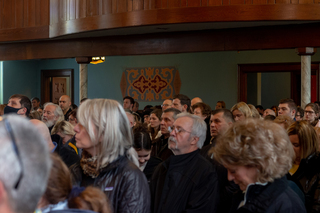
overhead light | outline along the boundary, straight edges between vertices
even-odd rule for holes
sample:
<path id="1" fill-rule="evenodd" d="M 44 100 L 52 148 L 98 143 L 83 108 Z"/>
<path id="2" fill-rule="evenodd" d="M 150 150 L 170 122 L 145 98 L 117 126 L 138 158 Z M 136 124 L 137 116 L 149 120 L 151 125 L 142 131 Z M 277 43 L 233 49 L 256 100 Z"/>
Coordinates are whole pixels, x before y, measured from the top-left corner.
<path id="1" fill-rule="evenodd" d="M 92 61 L 89 63 L 93 64 L 97 64 L 105 62 L 105 57 L 103 56 L 101 57 L 92 57 Z"/>

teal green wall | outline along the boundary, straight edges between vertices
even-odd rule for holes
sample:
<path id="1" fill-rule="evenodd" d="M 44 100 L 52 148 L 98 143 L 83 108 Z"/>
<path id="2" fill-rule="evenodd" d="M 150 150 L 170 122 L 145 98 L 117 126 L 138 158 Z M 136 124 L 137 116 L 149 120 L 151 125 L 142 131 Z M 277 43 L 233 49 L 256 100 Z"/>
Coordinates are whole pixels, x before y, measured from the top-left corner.
<path id="1" fill-rule="evenodd" d="M 122 73 L 126 68 L 131 67 L 166 66 L 175 66 L 179 71 L 182 83 L 180 93 L 185 94 L 192 98 L 199 95 L 204 101 L 213 107 L 218 100 L 225 100 L 228 109 L 237 102 L 237 78 L 238 64 L 259 63 L 300 62 L 300 57 L 296 54 L 294 49 L 291 50 L 263 50 L 238 52 L 234 51 L 193 53 L 162 55 L 134 56 L 120 56 L 106 57 L 106 61 L 102 64 L 88 66 L 88 98 L 110 98 L 122 101 L 122 96 L 120 88 L 120 82 Z M 74 59 L 61 59 L 57 60 L 10 61 L 4 63 L 4 102 L 12 94 L 17 93 L 21 93 L 31 97 L 36 96 L 40 97 L 40 70 L 49 69 L 65 69 L 70 68 L 74 69 L 75 79 L 75 103 L 79 105 L 79 67 Z M 161 102 L 141 102 L 140 109 L 149 104 L 161 104 Z M 320 54 L 312 56 L 312 61 L 320 61 Z M 18 80 L 14 78 L 19 77 L 18 84 L 14 83 Z M 282 87 L 290 88 L 290 84 Z M 288 80 L 283 82 L 290 82 L 290 78 Z"/>
<path id="2" fill-rule="evenodd" d="M 39 61 L 35 60 L 30 61 L 7 61 L 3 62 L 3 102 L 6 103 L 11 95 L 16 94 L 23 94 L 31 98 L 36 95 L 41 91 L 38 87 L 39 83 L 38 70 L 37 66 Z"/>

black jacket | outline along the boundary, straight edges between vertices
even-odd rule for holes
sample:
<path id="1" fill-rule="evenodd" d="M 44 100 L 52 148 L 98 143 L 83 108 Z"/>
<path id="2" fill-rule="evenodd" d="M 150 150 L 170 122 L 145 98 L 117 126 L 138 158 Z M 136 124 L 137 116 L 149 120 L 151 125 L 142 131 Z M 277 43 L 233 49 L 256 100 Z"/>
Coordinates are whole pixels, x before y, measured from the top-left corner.
<path id="1" fill-rule="evenodd" d="M 148 183 L 149 183 L 156 168 L 162 161 L 161 159 L 151 156 L 147 163 L 146 167 L 144 168 L 143 172 L 145 175 L 148 181 Z"/>
<path id="2" fill-rule="evenodd" d="M 234 212 L 241 213 L 305 213 L 306 211 L 304 206 L 302 202 L 295 192 L 288 186 L 288 182 L 285 176 L 284 178 L 274 180 L 274 183 L 269 183 L 265 186 L 261 185 L 250 185 L 247 190 L 246 197 L 246 204 L 238 209 L 239 205 L 244 198 L 243 192 L 237 193 L 234 197 L 230 213 Z"/>
<path id="3" fill-rule="evenodd" d="M 151 207 L 151 211 L 155 213 L 173 213 L 186 212 L 191 213 L 198 212 L 204 213 L 208 212 L 212 213 L 216 212 L 216 208 L 218 203 L 219 195 L 217 176 L 214 167 L 204 158 L 199 154 L 199 150 L 183 155 L 172 156 L 158 166 L 153 176 L 150 184 L 151 192 L 151 199 L 152 203 Z"/>
<path id="4" fill-rule="evenodd" d="M 159 158 L 163 161 L 164 161 L 169 158 L 169 157 L 173 155 L 173 153 L 168 147 L 168 138 L 165 139 L 163 134 L 162 136 L 156 139 L 151 143 L 153 144 L 152 151 L 152 155 Z"/>
<path id="5" fill-rule="evenodd" d="M 309 156 L 305 159 L 302 159 L 299 166 L 298 170 L 294 174 L 291 179 L 293 181 L 297 184 L 304 193 L 305 195 L 305 203 L 307 210 L 308 213 L 315 212 L 320 212 L 320 153 L 314 153 Z"/>
<path id="6" fill-rule="evenodd" d="M 72 174 L 73 180 L 74 185 L 83 186 L 87 186 L 92 185 L 98 187 L 103 190 L 109 199 L 110 203 L 113 208 L 114 213 L 120 212 L 131 213 L 145 213 L 150 212 L 150 194 L 146 178 L 144 174 L 130 161 L 124 156 L 120 156 L 117 160 L 111 163 L 106 167 L 101 170 L 97 178 L 94 179 L 84 174 L 80 165 L 80 163 L 75 164 L 72 166 L 70 168 Z"/>

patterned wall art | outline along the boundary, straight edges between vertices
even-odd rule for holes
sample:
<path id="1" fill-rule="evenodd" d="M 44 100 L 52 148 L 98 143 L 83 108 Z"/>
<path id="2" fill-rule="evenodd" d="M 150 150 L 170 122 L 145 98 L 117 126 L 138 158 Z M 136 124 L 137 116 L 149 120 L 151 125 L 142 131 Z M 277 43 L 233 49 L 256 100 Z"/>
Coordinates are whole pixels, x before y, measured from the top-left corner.
<path id="1" fill-rule="evenodd" d="M 181 82 L 179 72 L 175 67 L 144 67 L 140 68 L 128 68 L 123 72 L 120 84 L 122 96 L 129 96 L 133 97 L 136 101 L 151 101 L 149 102 L 158 101 L 162 101 L 166 99 L 172 98 L 175 94 L 179 94 L 181 85 Z"/>

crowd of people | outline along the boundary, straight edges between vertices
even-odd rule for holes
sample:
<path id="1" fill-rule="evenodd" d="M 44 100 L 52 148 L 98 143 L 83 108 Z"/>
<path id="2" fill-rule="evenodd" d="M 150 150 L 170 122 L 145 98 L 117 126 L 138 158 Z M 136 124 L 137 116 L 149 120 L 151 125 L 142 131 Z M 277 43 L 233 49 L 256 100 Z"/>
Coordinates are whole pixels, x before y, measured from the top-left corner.
<path id="1" fill-rule="evenodd" d="M 310 103 L 301 108 L 291 99 L 281 99 L 278 105 L 265 109 L 260 105 L 256 106 L 242 102 L 237 103 L 228 110 L 224 101 L 218 101 L 214 110 L 197 96 L 191 100 L 187 95 L 177 94 L 171 99 L 164 100 L 161 106 L 147 105 L 143 110 L 139 110 L 139 103 L 129 96 L 123 97 L 123 103 L 109 99 L 82 99 L 79 107 L 71 103 L 70 97 L 66 95 L 61 96 L 58 104 L 49 102 L 41 106 L 39 98 L 30 99 L 23 95 L 15 94 L 10 97 L 7 105 L 0 105 L 0 212 L 16 213 L 21 212 L 91 212 L 106 213 L 135 212 L 139 213 L 216 212 L 265 212 L 269 213 L 290 212 L 320 212 L 320 138 L 319 103 Z"/>

